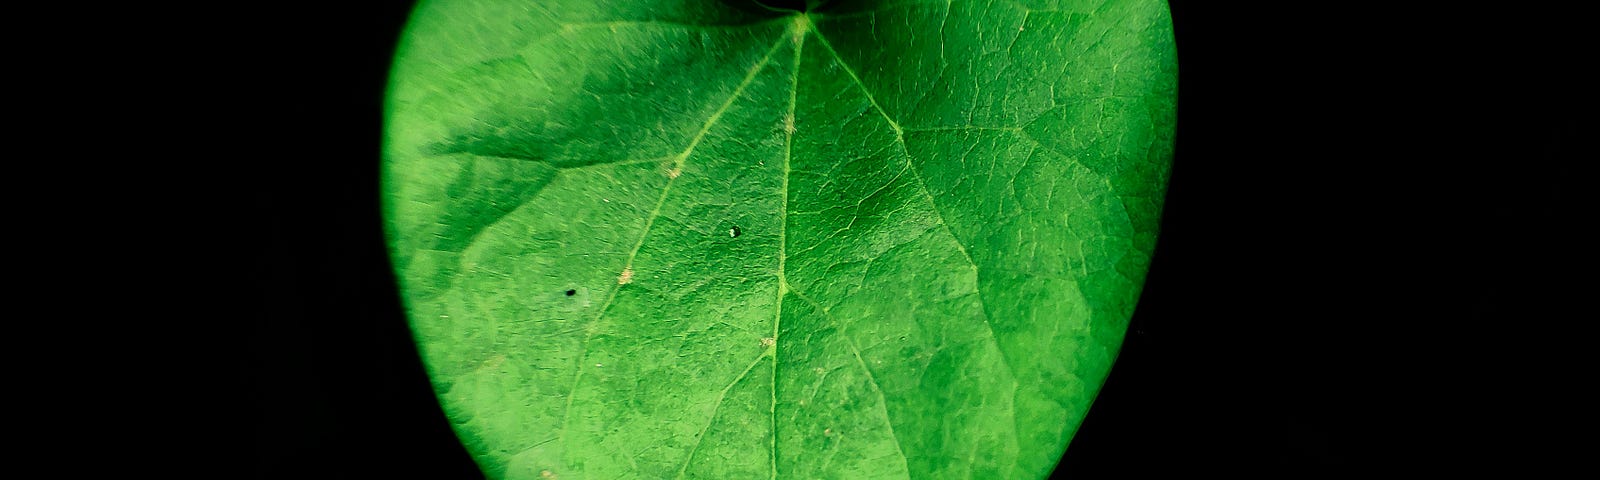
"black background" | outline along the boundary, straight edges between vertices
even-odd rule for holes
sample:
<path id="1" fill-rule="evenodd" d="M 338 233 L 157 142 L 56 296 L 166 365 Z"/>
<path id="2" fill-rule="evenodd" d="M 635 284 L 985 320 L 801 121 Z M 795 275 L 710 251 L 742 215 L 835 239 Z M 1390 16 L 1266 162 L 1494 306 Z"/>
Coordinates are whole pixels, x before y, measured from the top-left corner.
<path id="1" fill-rule="evenodd" d="M 1101 396 L 1065 456 L 1056 478 L 1109 478 L 1212 474 L 1240 477 L 1308 478 L 1386 473 L 1499 472 L 1527 475 L 1584 454 L 1557 434 L 1582 435 L 1572 413 L 1581 384 L 1578 328 L 1596 316 L 1581 306 L 1579 254 L 1593 243 L 1575 227 L 1593 220 L 1574 205 L 1589 183 L 1577 173 L 1578 149 L 1594 145 L 1577 127 L 1593 110 L 1577 69 L 1594 61 L 1577 53 L 1577 13 L 1528 2 L 1502 11 L 1312 2 L 1237 3 L 1172 0 L 1181 67 L 1178 152 L 1155 262 L 1124 348 Z M 263 152 L 277 159 L 251 194 L 267 234 L 256 260 L 253 346 L 255 447 L 250 470 L 259 478 L 481 478 L 439 412 L 408 335 L 384 250 L 377 201 L 382 93 L 395 42 L 410 2 L 330 2 L 315 6 L 276 6 L 264 15 L 274 27 L 268 68 L 270 137 Z"/>

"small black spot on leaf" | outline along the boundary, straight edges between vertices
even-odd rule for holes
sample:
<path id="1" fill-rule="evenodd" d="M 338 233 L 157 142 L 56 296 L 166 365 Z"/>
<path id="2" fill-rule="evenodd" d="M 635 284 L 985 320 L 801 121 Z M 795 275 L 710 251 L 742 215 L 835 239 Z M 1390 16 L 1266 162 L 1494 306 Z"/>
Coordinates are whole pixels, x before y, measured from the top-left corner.
<path id="1" fill-rule="evenodd" d="M 576 290 L 572 289 L 570 289 L 565 292 L 566 297 L 567 296 L 573 296 L 576 294 Z"/>
<path id="2" fill-rule="evenodd" d="M 737 226 L 732 226 L 730 230 L 730 236 L 734 238 L 738 237 L 742 234 L 742 230 Z"/>

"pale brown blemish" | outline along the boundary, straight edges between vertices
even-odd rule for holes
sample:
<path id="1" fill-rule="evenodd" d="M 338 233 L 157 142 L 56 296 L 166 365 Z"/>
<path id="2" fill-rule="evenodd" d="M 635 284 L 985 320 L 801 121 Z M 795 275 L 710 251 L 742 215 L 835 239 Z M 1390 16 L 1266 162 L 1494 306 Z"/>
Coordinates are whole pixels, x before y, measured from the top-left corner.
<path id="1" fill-rule="evenodd" d="M 786 115 L 784 121 L 784 127 L 785 133 L 790 135 L 794 134 L 796 130 L 794 114 L 791 112 Z"/>
<path id="2" fill-rule="evenodd" d="M 765 348 L 771 347 L 775 345 L 775 339 L 772 337 L 764 337 L 759 340 L 760 345 Z"/>
<path id="3" fill-rule="evenodd" d="M 501 366 L 506 359 L 505 355 L 501 354 L 497 354 L 483 362 L 482 366 L 484 369 L 493 370 Z"/>
<path id="4" fill-rule="evenodd" d="M 617 282 L 620 285 L 625 285 L 631 283 L 634 275 L 634 273 L 630 266 L 625 268 L 618 277 Z"/>
<path id="5" fill-rule="evenodd" d="M 825 369 L 821 367 L 815 367 L 813 370 L 815 374 L 821 375 L 827 372 Z"/>
<path id="6" fill-rule="evenodd" d="M 543 470 L 539 473 L 542 478 L 553 479 L 557 478 L 556 474 L 549 470 Z"/>
<path id="7" fill-rule="evenodd" d="M 831 436 L 832 434 L 831 428 L 825 428 L 824 432 L 823 432 L 825 436 Z"/>
<path id="8" fill-rule="evenodd" d="M 666 173 L 669 178 L 673 179 L 678 178 L 681 174 L 681 168 L 673 168 L 669 170 Z"/>

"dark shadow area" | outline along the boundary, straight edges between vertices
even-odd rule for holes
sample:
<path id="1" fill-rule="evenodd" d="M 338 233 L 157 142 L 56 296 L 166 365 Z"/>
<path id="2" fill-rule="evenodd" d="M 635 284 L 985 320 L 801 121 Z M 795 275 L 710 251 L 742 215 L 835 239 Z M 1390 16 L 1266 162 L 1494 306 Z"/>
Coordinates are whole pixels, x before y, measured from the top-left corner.
<path id="1" fill-rule="evenodd" d="M 409 2 L 344 2 L 268 12 L 279 22 L 272 41 L 277 47 L 264 70 L 270 93 L 283 95 L 266 105 L 273 127 L 265 137 L 272 161 L 252 196 L 266 243 L 260 252 L 252 335 L 254 430 L 250 475 L 263 479 L 334 479 L 389 478 L 469 479 L 482 477 L 453 434 L 434 397 L 406 326 L 386 251 L 379 215 L 378 179 L 383 93 L 397 37 L 410 9 Z"/>
<path id="2" fill-rule="evenodd" d="M 808 0 L 723 0 L 731 3 L 743 1 L 748 2 L 753 2 L 769 9 L 777 10 L 800 11 L 805 11 L 808 6 Z M 817 3 L 817 0 L 810 0 L 809 3 Z"/>
<path id="3" fill-rule="evenodd" d="M 1579 139 L 1576 124 L 1594 113 L 1573 100 L 1581 86 L 1565 66 L 1575 56 L 1576 15 L 1545 4 L 1511 12 L 1415 7 L 1351 12 L 1321 4 L 1227 5 L 1174 0 L 1173 7 L 1180 66 L 1177 156 L 1158 251 L 1121 357 L 1054 478 L 1174 478 L 1216 473 L 1230 478 L 1351 478 L 1383 473 L 1553 474 L 1557 460 L 1578 458 L 1573 447 L 1540 432 L 1570 421 L 1577 348 L 1566 338 L 1586 308 L 1575 286 L 1589 272 L 1572 264 L 1590 242 L 1576 230 L 1578 193 L 1590 180 L 1575 176 L 1575 165 L 1593 143 Z"/>

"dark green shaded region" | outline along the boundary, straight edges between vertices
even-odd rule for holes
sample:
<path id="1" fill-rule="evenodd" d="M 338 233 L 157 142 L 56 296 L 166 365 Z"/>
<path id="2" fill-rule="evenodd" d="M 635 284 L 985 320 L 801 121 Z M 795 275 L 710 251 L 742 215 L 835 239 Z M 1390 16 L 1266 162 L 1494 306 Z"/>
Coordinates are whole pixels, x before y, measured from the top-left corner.
<path id="1" fill-rule="evenodd" d="M 772 10 L 781 11 L 802 12 L 818 3 L 823 3 L 819 0 L 724 0 L 732 2 L 752 2 L 765 8 Z"/>
<path id="2" fill-rule="evenodd" d="M 806 14 L 718 13 L 699 25 L 688 17 L 721 2 L 546 2 L 537 6 L 487 1 L 425 3 L 417 12 L 397 60 L 388 127 L 385 202 L 394 257 L 414 332 L 446 412 L 485 471 L 495 478 L 1035 478 L 1049 474 L 1110 369 L 1148 266 L 1171 154 L 1175 75 L 1170 23 L 1161 2 L 953 1 L 836 2 Z"/>

